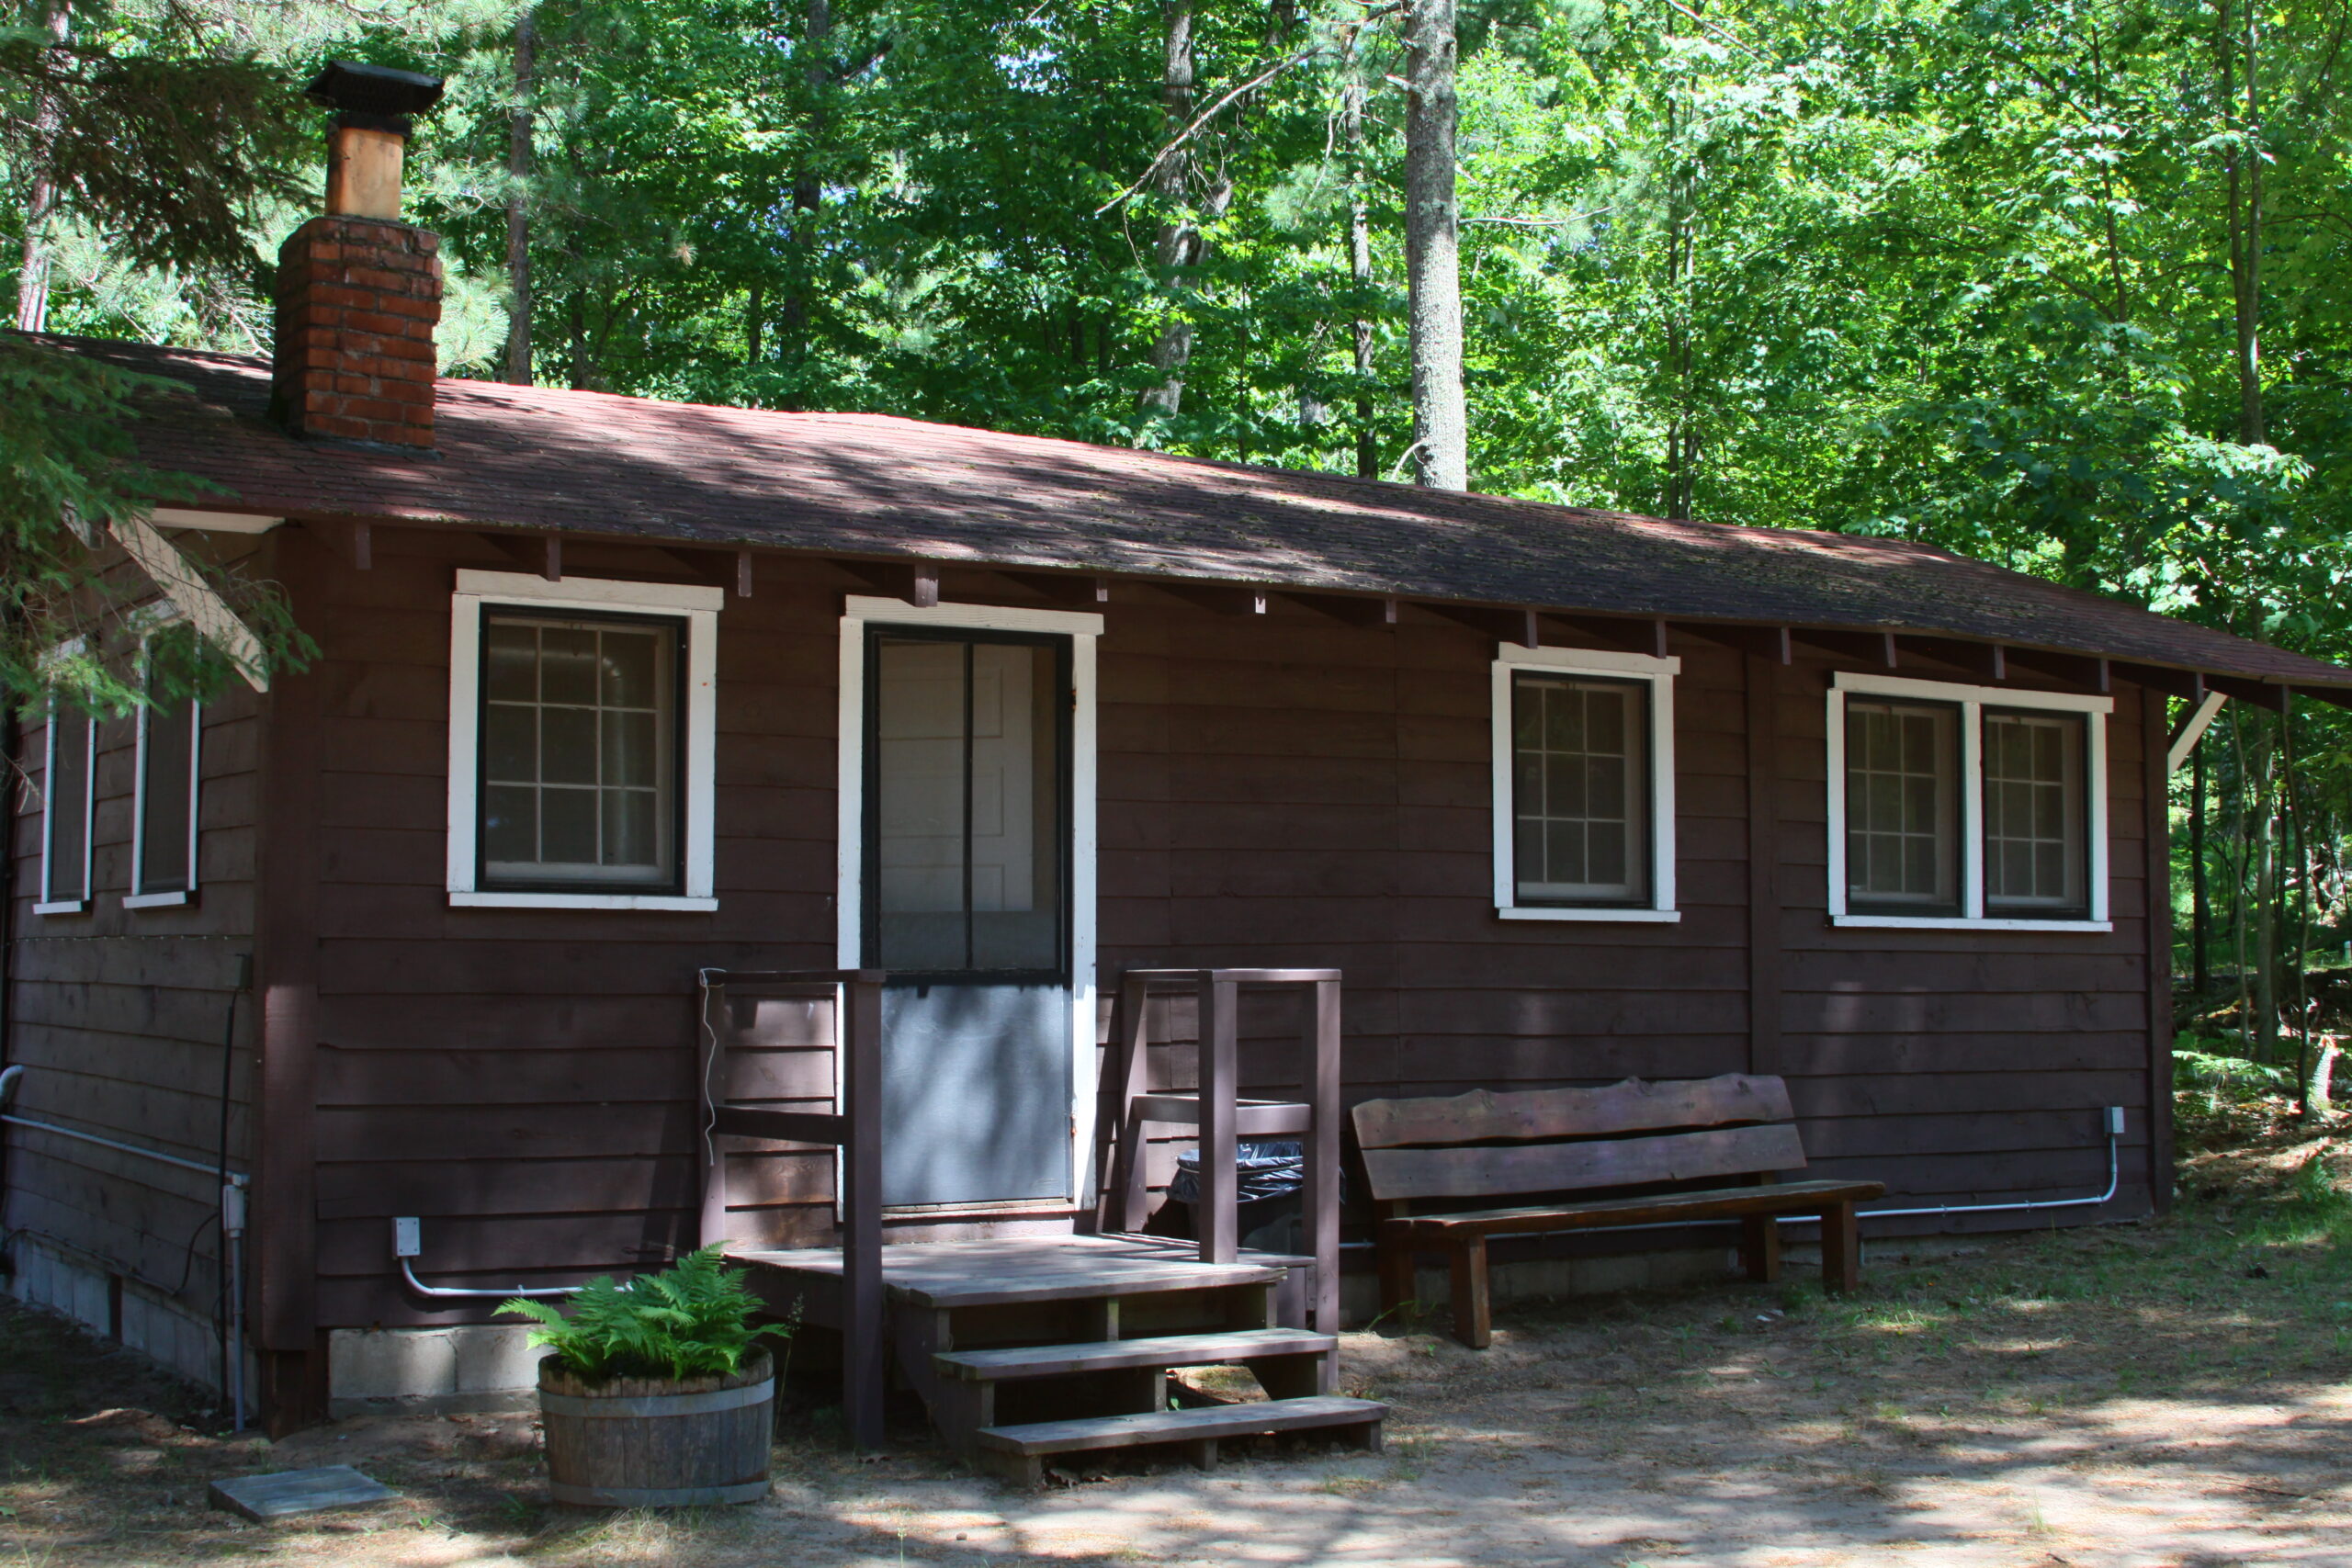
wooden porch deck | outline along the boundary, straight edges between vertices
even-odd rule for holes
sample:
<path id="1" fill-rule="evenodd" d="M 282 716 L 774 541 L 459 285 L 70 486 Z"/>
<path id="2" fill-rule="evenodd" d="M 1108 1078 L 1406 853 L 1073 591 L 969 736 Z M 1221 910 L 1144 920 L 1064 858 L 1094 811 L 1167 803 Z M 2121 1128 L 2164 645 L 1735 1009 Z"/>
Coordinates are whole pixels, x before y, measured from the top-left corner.
<path id="1" fill-rule="evenodd" d="M 973 1241 L 890 1244 L 880 1248 L 883 1291 L 890 1303 L 933 1309 L 1069 1301 L 1281 1283 L 1289 1269 L 1312 1269 L 1313 1257 L 1240 1250 L 1232 1263 L 1203 1263 L 1194 1242 L 1131 1235 L 1055 1235 Z M 771 1277 L 769 1290 L 802 1292 L 809 1322 L 838 1328 L 846 1256 L 840 1247 L 732 1253 L 730 1259 Z"/>

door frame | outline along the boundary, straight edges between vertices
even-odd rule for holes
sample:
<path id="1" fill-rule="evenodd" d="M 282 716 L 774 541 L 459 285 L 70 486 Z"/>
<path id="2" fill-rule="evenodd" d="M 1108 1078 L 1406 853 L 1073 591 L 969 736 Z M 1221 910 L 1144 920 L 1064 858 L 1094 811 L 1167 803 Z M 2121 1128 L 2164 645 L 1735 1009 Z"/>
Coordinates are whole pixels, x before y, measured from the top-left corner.
<path id="1" fill-rule="evenodd" d="M 1096 644 L 1105 623 L 1101 614 L 969 604 L 914 605 L 901 599 L 848 594 L 842 615 L 837 739 L 837 965 L 847 970 L 862 967 L 864 931 L 866 631 L 875 625 L 1054 635 L 1070 637 L 1071 714 L 1069 833 L 1070 1094 L 1069 1203 L 1080 1210 L 1093 1202 L 1098 1174 L 1091 1168 L 1096 1096 L 1098 1010 L 1096 911 L 1097 805 Z"/>

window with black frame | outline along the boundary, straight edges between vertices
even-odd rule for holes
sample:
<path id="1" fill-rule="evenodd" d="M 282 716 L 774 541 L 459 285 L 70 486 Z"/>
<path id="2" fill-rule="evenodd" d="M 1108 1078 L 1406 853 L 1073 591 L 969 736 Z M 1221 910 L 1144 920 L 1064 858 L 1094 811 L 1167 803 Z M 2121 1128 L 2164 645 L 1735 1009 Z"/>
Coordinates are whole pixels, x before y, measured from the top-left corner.
<path id="1" fill-rule="evenodd" d="M 672 617 L 576 616 L 485 607 L 482 628 L 480 850 L 482 887 L 523 890 L 576 888 L 660 892 L 677 888 L 680 877 L 680 694 L 684 623 Z"/>
<path id="2" fill-rule="evenodd" d="M 1961 791 L 1960 708 L 1949 705 L 1854 699 L 1846 702 L 1844 739 L 1847 900 L 1849 909 L 1919 916 L 1958 915 L 1962 908 L 1960 850 Z"/>
<path id="3" fill-rule="evenodd" d="M 2087 904 L 2086 792 L 2085 786 L 2086 716 L 2078 713 L 1986 709 L 1982 716 L 1984 896 L 1986 914 L 2019 918 L 2070 918 L 2085 914 Z"/>
<path id="4" fill-rule="evenodd" d="M 868 961 L 899 973 L 1057 979 L 1067 970 L 1069 660 L 1068 638 L 874 627 L 867 642 L 865 912 Z"/>
<path id="5" fill-rule="evenodd" d="M 1651 683 L 1521 670 L 1512 678 L 1512 811 L 1515 904 L 1527 907 L 1644 906 L 1650 898 L 1652 781 L 1648 744 Z"/>

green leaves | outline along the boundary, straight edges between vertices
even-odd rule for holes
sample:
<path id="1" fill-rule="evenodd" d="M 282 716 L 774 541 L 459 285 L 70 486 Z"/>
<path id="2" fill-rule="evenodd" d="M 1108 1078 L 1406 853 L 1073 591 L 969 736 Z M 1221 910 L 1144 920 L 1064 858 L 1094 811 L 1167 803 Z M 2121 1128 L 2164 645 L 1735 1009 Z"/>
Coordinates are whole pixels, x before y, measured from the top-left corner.
<path id="1" fill-rule="evenodd" d="M 537 1300 L 515 1298 L 499 1307 L 500 1314 L 526 1317 L 539 1325 L 528 1336 L 530 1345 L 552 1349 L 567 1371 L 596 1382 L 616 1377 L 690 1377 L 733 1374 L 762 1336 L 790 1337 L 786 1325 L 750 1325 L 760 1304 L 743 1282 L 741 1273 L 725 1266 L 721 1246 L 715 1245 L 686 1255 L 669 1269 L 617 1283 L 609 1276 L 596 1278 L 572 1295 L 568 1314 Z"/>

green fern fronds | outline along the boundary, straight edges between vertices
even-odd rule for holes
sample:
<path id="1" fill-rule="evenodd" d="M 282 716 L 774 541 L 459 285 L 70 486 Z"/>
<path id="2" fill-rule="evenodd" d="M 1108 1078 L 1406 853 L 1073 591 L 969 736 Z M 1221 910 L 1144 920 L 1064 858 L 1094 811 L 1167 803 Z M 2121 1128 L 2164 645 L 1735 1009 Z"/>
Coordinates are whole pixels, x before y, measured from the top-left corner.
<path id="1" fill-rule="evenodd" d="M 568 1312 L 560 1312 L 541 1301 L 516 1297 L 499 1307 L 499 1314 L 526 1317 L 537 1325 L 527 1337 L 531 1346 L 550 1349 L 566 1369 L 585 1379 L 599 1381 L 621 1376 L 686 1378 L 736 1372 L 760 1337 L 789 1337 L 788 1325 L 752 1325 L 760 1304 L 739 1271 L 726 1268 L 718 1245 L 690 1253 L 668 1269 L 617 1283 L 609 1275 L 594 1279 L 573 1293 Z"/>

